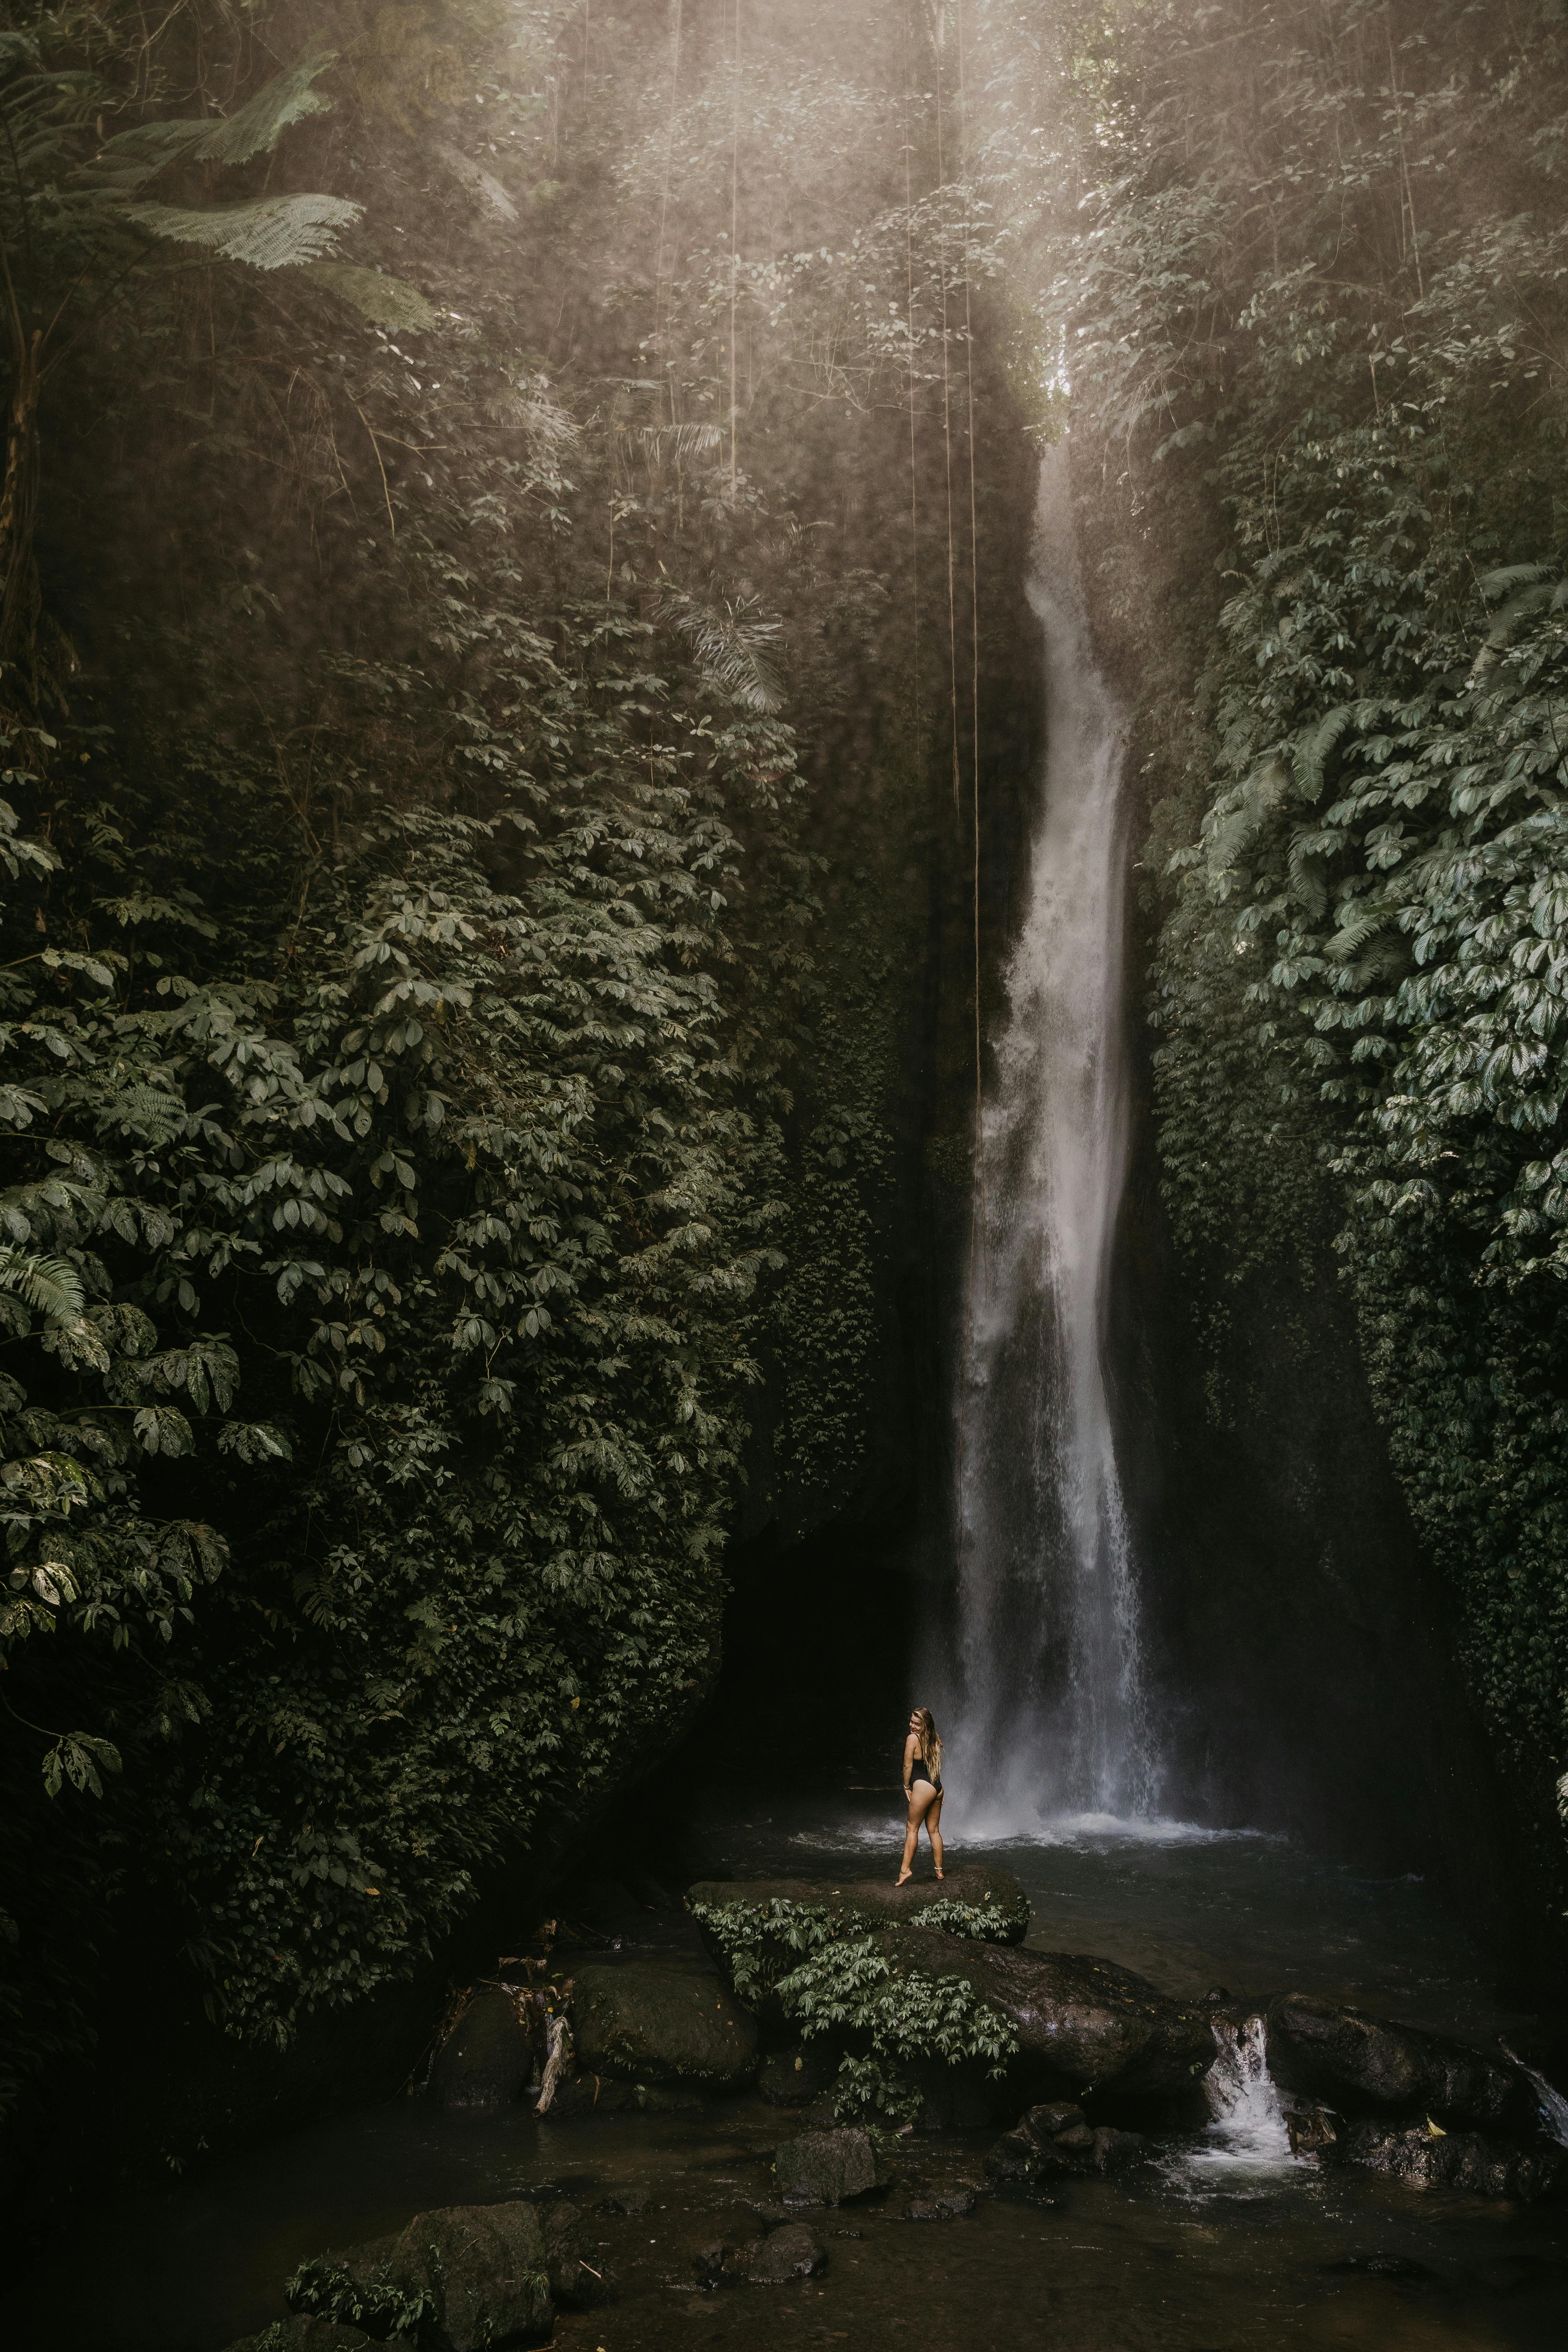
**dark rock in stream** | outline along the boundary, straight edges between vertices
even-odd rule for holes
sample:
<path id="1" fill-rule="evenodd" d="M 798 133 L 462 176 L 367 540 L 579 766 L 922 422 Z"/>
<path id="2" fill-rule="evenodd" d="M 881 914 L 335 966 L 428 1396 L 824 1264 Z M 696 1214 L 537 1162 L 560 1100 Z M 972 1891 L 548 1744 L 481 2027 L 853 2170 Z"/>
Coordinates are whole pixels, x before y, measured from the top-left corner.
<path id="1" fill-rule="evenodd" d="M 876 1947 L 897 1969 L 964 1978 L 977 1995 L 1006 2017 L 1019 2042 L 1019 2054 L 1009 2072 L 1010 2080 L 1142 2096 L 1185 2092 L 1208 2070 L 1215 2048 L 1208 2012 L 1172 2002 L 1144 1978 L 1103 1958 L 1013 1949 L 968 1941 L 931 1928 L 912 1926 L 879 1935 Z"/>
<path id="2" fill-rule="evenodd" d="M 828 2254 L 814 2232 L 804 2223 L 787 2221 L 761 2237 L 738 2242 L 717 2240 L 698 2249 L 692 2265 L 697 2283 L 705 2289 L 742 2281 L 758 2284 L 780 2284 L 796 2278 L 816 2276 L 827 2268 Z"/>
<path id="3" fill-rule="evenodd" d="M 827 2266 L 828 2257 L 826 2250 L 806 2224 L 791 2221 L 746 2249 L 736 2263 L 742 2275 L 753 2284 L 783 2284 L 792 2279 L 819 2275 Z"/>
<path id="4" fill-rule="evenodd" d="M 569 2203 L 554 2203 L 546 2210 L 543 2220 L 543 2239 L 552 2295 L 557 2305 L 579 2311 L 595 2307 L 615 2299 L 615 2280 L 595 2246 L 591 2249 L 585 2235 L 585 2218 L 578 2208 Z M 592 2263 L 587 2259 L 590 2250 L 595 2254 Z"/>
<path id="5" fill-rule="evenodd" d="M 521 2022 L 510 1995 L 498 1988 L 476 1993 L 432 2063 L 428 2095 L 447 2111 L 492 2111 L 515 2102 L 534 2074 L 534 2053 L 529 2033 Z"/>
<path id="6" fill-rule="evenodd" d="M 1568 2177 L 1568 2153 L 1542 2141 L 1532 2146 L 1488 2138 L 1478 2133 L 1434 2132 L 1425 2124 L 1403 2126 L 1365 2120 L 1352 2128 L 1345 2141 L 1347 2161 L 1392 2176 L 1415 2188 L 1447 2187 L 1479 2195 L 1531 2203 L 1552 2192 Z"/>
<path id="7" fill-rule="evenodd" d="M 736 2089 L 750 2080 L 757 2065 L 757 2022 L 712 1972 L 659 1961 L 639 1960 L 625 1964 L 584 1967 L 576 1975 L 573 2006 L 573 2032 L 580 2071 L 616 2074 L 645 2084 L 689 2084 Z"/>
<path id="8" fill-rule="evenodd" d="M 399 2234 L 307 2263 L 289 2284 L 288 2298 L 294 2310 L 364 2329 L 380 2338 L 417 2328 L 421 2352 L 492 2352 L 546 2340 L 552 2331 L 555 2290 L 561 2288 L 563 2300 L 577 2300 L 581 2261 L 574 2208 L 550 2208 L 547 2223 L 535 2204 L 521 2201 L 443 2209 L 417 2215 Z"/>
<path id="9" fill-rule="evenodd" d="M 951 2189 L 921 2195 L 910 2199 L 904 2210 L 903 2218 L 912 2221 L 934 2221 L 963 2218 L 973 2211 L 977 2200 L 975 2192 L 967 2187 L 959 2187 Z"/>
<path id="10" fill-rule="evenodd" d="M 1364 2014 L 1357 2009 L 1297 1994 L 1275 2000 L 1267 2014 L 1269 2072 L 1282 2088 L 1322 2096 L 1350 2108 L 1418 2109 L 1446 2124 L 1475 2130 L 1529 2135 L 1537 2126 L 1537 2096 L 1527 2074 L 1510 2063 L 1424 2032 Z"/>
<path id="11" fill-rule="evenodd" d="M 880 2184 L 873 2144 L 866 2132 L 854 2126 L 805 2133 L 777 2147 L 774 2157 L 774 2176 L 785 2204 L 833 2207 L 870 2191 Z"/>
<path id="12" fill-rule="evenodd" d="M 1142 2135 L 1087 2124 L 1080 2108 L 1059 2103 L 1031 2107 L 1015 2130 L 1004 2135 L 984 2159 L 988 2175 L 1000 2185 L 1029 2187 L 1042 2181 L 1097 2174 L 1104 2176 L 1143 2158 L 1147 2144 Z"/>
<path id="13" fill-rule="evenodd" d="M 1329 2109 L 1318 2105 L 1304 2105 L 1286 2109 L 1285 2119 L 1291 2154 L 1313 2157 L 1321 2164 L 1337 2160 L 1343 2154 L 1343 2138 L 1339 2120 Z"/>

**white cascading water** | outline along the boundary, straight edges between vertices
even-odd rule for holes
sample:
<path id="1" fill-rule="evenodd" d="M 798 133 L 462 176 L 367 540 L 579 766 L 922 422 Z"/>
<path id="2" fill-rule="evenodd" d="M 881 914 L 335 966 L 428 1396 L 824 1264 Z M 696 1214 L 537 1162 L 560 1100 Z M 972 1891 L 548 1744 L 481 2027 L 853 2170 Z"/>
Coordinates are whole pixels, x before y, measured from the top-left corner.
<path id="1" fill-rule="evenodd" d="M 1141 1670 L 1138 1597 L 1108 1396 L 1105 1351 L 1110 1261 L 1127 1160 L 1130 1107 L 1121 1032 L 1126 826 L 1121 795 L 1122 715 L 1094 660 L 1082 592 L 1064 444 L 1042 460 L 1029 601 L 1042 626 L 1047 736 L 1043 810 L 1032 846 L 1026 919 L 1006 974 L 1008 1013 L 980 1136 L 978 1222 L 959 1402 L 959 1653 L 952 1701 L 953 1825 L 972 1836 L 1028 1835 L 1064 1817 L 1130 1821 L 1151 1812 L 1156 1780 Z"/>
<path id="2" fill-rule="evenodd" d="M 1293 2156 L 1284 2111 L 1268 2066 L 1265 2022 L 1256 2014 L 1237 2026 L 1217 2019 L 1213 2025 L 1217 2054 L 1203 2084 L 1212 2118 L 1202 2148 L 1186 2154 L 1179 2168 L 1188 2175 L 1272 2173 L 1303 2165 L 1303 2160 Z"/>

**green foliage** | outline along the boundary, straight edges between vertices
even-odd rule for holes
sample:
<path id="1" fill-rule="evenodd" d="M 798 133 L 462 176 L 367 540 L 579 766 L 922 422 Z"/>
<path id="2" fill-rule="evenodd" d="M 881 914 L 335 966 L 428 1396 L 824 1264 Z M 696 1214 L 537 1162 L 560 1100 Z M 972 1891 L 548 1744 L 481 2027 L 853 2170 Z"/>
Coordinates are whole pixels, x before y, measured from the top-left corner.
<path id="1" fill-rule="evenodd" d="M 1019 2045 L 1006 2019 L 978 1996 L 967 1979 L 935 1976 L 913 1967 L 895 1968 L 876 1950 L 874 1937 L 859 1935 L 826 1943 L 779 1981 L 775 1990 L 786 2019 L 799 2028 L 803 2040 L 834 2032 L 859 2045 L 842 2059 L 834 2094 L 836 2111 L 843 2121 L 882 2116 L 894 2124 L 912 2120 L 922 2105 L 922 2091 L 909 2069 L 921 2062 L 985 2061 L 988 2074 L 999 2078 Z"/>
<path id="2" fill-rule="evenodd" d="M 738 1999 L 753 2005 L 776 1988 L 780 1979 L 793 1969 L 797 1955 L 813 1953 L 843 1937 L 868 1932 L 873 1923 L 852 1906 L 831 1911 L 824 1906 L 801 1905 L 788 1898 L 772 1897 L 761 1905 L 738 1900 L 720 1906 L 689 1901 L 688 1907 L 697 1924 L 719 1947 Z"/>
<path id="3" fill-rule="evenodd" d="M 894 1969 L 875 1948 L 876 1921 L 851 1905 L 835 1910 L 773 1896 L 765 1903 L 689 1904 L 696 1922 L 719 1947 L 738 1998 L 753 2004 L 771 1994 L 805 2040 L 831 2032 L 856 2044 L 842 2057 L 833 2098 L 842 2120 L 906 2122 L 920 2113 L 923 2095 L 909 2068 L 921 2061 L 988 2061 L 988 2072 L 998 2076 L 1018 2046 L 1005 2018 L 977 1997 L 969 1982 L 907 1967 Z M 1002 1909 L 946 1900 L 921 1910 L 918 1924 L 976 1940 L 1000 1940 L 1009 1925 Z"/>
<path id="4" fill-rule="evenodd" d="M 752 136 L 746 270 L 721 252 L 710 163 L 731 135 L 724 75 L 693 65 L 673 147 L 647 119 L 647 52 L 572 13 L 465 12 L 305 10 L 37 16 L 1 53 L 0 226 L 13 266 L 0 723 L 3 728 L 0 1289 L 7 1585 L 0 1599 L 6 1906 L 0 1999 L 15 2084 L 84 2038 L 116 1921 L 198 1975 L 214 2018 L 264 2041 L 407 1973 L 492 1871 L 547 1845 L 677 1737 L 717 1672 L 724 1549 L 754 1400 L 783 1389 L 782 1350 L 832 1370 L 833 1474 L 852 1475 L 863 1437 L 898 961 L 919 929 L 908 838 L 925 817 L 920 740 L 908 756 L 906 667 L 935 592 L 896 599 L 906 519 L 844 499 L 886 447 L 905 463 L 916 382 L 922 493 L 940 467 L 933 285 L 956 260 L 953 192 L 914 225 L 923 347 L 886 326 L 906 277 L 900 105 L 868 78 L 762 73 Z M 737 430 L 718 352 L 733 294 L 750 390 Z M 870 898 L 886 917 L 872 970 L 850 933 Z M 821 893 L 853 869 L 859 898 L 830 920 Z M 801 1212 L 831 1170 L 831 1230 Z"/>
<path id="5" fill-rule="evenodd" d="M 284 2294 L 291 2310 L 343 2328 L 357 2328 L 395 2346 L 417 2344 L 427 2332 L 439 2327 L 438 2297 L 429 2286 L 406 2286 L 384 2274 L 374 2273 L 363 2279 L 326 2258 L 315 2258 L 300 2265 L 289 2281 Z"/>

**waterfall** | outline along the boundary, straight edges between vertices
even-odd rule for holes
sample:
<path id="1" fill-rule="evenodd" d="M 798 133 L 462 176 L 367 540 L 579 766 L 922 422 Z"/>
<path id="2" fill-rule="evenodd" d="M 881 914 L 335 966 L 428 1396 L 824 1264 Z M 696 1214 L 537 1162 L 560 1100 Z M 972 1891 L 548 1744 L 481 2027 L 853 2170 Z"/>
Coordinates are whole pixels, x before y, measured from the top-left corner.
<path id="1" fill-rule="evenodd" d="M 1032 843 L 1026 915 L 1005 976 L 1007 1013 L 979 1139 L 977 1223 L 959 1398 L 959 1627 L 952 1815 L 971 1836 L 1027 1833 L 1053 1816 L 1144 1816 L 1155 1782 L 1140 1660 L 1138 1598 L 1106 1382 L 1105 1343 L 1110 1254 L 1128 1156 L 1129 1090 L 1121 1043 L 1122 939 L 1127 845 L 1121 794 L 1121 712 L 1094 661 L 1082 593 L 1064 444 L 1041 463 L 1029 602 L 1041 625 L 1047 731 L 1042 809 Z"/>
<path id="2" fill-rule="evenodd" d="M 1213 2025 L 1217 2054 L 1203 2084 L 1212 2116 L 1204 2149 L 1187 2159 L 1189 2168 L 1238 2167 L 1247 2169 L 1271 2169 L 1300 2161 L 1292 2156 L 1285 2115 L 1268 2065 L 1265 2023 L 1261 2015 L 1253 2015 L 1238 2027 L 1216 2019 Z"/>
<path id="3" fill-rule="evenodd" d="M 1568 2148 L 1568 2098 L 1557 2090 L 1535 2069 L 1525 2066 L 1521 2069 L 1530 2078 L 1536 2092 L 1543 2133 L 1562 2146 Z"/>

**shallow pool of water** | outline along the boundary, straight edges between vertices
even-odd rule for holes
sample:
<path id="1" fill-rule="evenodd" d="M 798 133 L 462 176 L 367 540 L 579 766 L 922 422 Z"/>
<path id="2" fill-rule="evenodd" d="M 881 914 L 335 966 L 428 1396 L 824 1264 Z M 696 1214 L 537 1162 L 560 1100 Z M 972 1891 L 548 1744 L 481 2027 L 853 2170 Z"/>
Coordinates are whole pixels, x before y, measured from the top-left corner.
<path id="1" fill-rule="evenodd" d="M 769 2151 L 797 2120 L 750 2096 L 668 2112 L 568 2120 L 443 2118 L 412 2099 L 333 2119 L 85 2218 L 0 2300 L 11 2342 L 61 2352 L 211 2352 L 283 2312 L 282 2282 L 304 2256 L 394 2229 L 422 2207 L 562 2191 L 586 2207 L 621 2293 L 609 2309 L 560 2319 L 554 2342 L 575 2352 L 689 2352 L 700 2346 L 919 2345 L 921 2352 L 1258 2352 L 1275 2344 L 1452 2352 L 1563 2345 L 1568 2305 L 1568 2218 L 1297 2163 L 1253 2112 L 1171 2143 L 1120 2182 L 1071 2184 L 1054 2209 L 984 2198 L 969 2218 L 929 2224 L 901 2218 L 911 2191 L 935 2179 L 980 2181 L 986 2137 L 906 2137 L 896 2154 L 899 2185 L 878 2201 L 814 2219 L 831 2257 L 824 2278 L 787 2288 L 693 2289 L 689 2257 L 716 2235 L 745 2236 L 752 2210 L 770 2200 Z M 1479 2040 L 1542 2027 L 1502 2000 L 1462 1928 L 1418 1882 L 1373 1882 L 1270 1839 L 1079 1822 L 1047 1825 L 1038 1839 L 984 1849 L 952 1843 L 952 1861 L 992 1859 L 1022 1880 L 1035 1906 L 1032 1943 L 1110 1956 L 1187 1997 L 1221 1987 L 1244 2000 L 1288 1988 L 1330 1993 Z M 830 1885 L 896 1867 L 897 1797 L 852 1790 L 830 1805 L 697 1799 L 677 1833 L 689 1874 L 797 1875 Z M 641 2213 L 599 2213 L 601 2199 L 635 2202 L 647 2193 Z"/>

